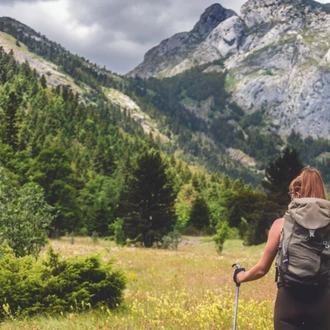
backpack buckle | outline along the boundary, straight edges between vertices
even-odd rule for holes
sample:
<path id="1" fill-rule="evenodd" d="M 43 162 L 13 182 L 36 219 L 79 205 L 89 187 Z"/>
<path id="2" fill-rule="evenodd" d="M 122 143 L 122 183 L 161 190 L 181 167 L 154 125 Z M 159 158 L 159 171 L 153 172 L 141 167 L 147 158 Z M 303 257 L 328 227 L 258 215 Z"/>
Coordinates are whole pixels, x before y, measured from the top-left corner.
<path id="1" fill-rule="evenodd" d="M 309 237 L 307 238 L 315 238 L 315 230 L 309 230 Z"/>

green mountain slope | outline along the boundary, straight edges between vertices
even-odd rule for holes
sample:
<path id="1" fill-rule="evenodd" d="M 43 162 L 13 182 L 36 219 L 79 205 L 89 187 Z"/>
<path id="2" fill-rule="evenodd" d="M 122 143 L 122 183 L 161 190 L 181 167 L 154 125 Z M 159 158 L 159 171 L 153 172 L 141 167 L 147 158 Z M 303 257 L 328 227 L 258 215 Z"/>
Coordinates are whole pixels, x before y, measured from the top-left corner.
<path id="1" fill-rule="evenodd" d="M 45 75 L 47 83 L 52 86 L 66 84 L 72 86 L 72 91 L 77 91 L 85 102 L 99 107 L 105 103 L 114 104 L 126 112 L 140 124 L 145 133 L 151 132 L 165 151 L 183 159 L 195 166 L 204 166 L 210 170 L 216 172 L 220 171 L 228 174 L 233 178 L 243 177 L 245 181 L 250 182 L 256 185 L 260 182 L 261 176 L 256 174 L 254 169 L 250 170 L 230 156 L 223 143 L 214 143 L 211 137 L 206 134 L 207 128 L 207 122 L 168 93 L 172 93 L 172 88 L 168 88 L 168 81 L 157 81 L 156 86 L 148 81 L 148 86 L 144 87 L 144 82 L 139 79 L 123 77 L 103 69 L 79 56 L 73 55 L 58 44 L 50 41 L 45 37 L 19 22 L 9 18 L 0 18 L 0 30 L 5 32 L 0 40 L 10 40 L 5 46 L 6 50 L 13 49 L 15 58 L 20 61 L 27 60 L 32 68 Z M 140 91 L 146 87 L 145 94 Z M 199 101 L 191 98 L 192 102 Z M 59 80 L 63 76 L 65 80 Z M 7 35 L 12 36 L 11 40 Z M 1 41 L 2 46 L 5 42 Z"/>
<path id="2" fill-rule="evenodd" d="M 231 83 L 231 77 L 224 69 L 221 61 L 196 67 L 170 78 L 158 79 L 154 78 L 144 79 L 120 76 L 91 63 L 87 60 L 71 53 L 28 27 L 10 18 L 0 18 L 0 45 L 7 51 L 12 50 L 16 60 L 22 62 L 27 61 L 32 68 L 45 77 L 48 85 L 53 87 L 67 85 L 75 92 L 79 93 L 79 99 L 100 109 L 106 105 L 110 105 L 125 113 L 137 123 L 133 131 L 126 123 L 118 123 L 125 130 L 134 134 L 151 133 L 163 150 L 168 154 L 183 159 L 191 165 L 205 167 L 210 171 L 227 174 L 234 179 L 241 177 L 246 182 L 251 183 L 255 186 L 261 182 L 266 165 L 277 156 L 286 145 L 296 148 L 300 152 L 303 163 L 321 168 L 327 182 L 330 182 L 330 171 L 327 165 L 329 161 L 327 154 L 329 150 L 329 141 L 322 139 L 303 139 L 294 133 L 284 140 L 274 132 L 276 128 L 267 118 L 262 110 L 247 115 L 237 104 L 230 102 L 230 96 L 226 91 Z"/>

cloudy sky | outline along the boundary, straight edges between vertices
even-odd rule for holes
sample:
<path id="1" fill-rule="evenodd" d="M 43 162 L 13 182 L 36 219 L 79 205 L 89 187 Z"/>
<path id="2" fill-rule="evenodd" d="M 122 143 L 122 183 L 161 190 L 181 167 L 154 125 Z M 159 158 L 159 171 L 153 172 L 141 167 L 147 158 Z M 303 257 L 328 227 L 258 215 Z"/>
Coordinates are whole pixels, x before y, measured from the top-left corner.
<path id="1" fill-rule="evenodd" d="M 246 0 L 112 0 L 0 0 L 0 16 L 7 16 L 15 19 L 27 25 L 51 40 L 60 44 L 68 50 L 114 72 L 121 74 L 127 73 L 143 61 L 144 54 L 163 40 L 170 37 L 176 33 L 191 30 L 206 8 L 215 3 L 220 3 L 224 8 L 232 9 L 239 14 L 241 6 Z M 330 2 L 330 0 L 320 0 L 319 2 Z"/>

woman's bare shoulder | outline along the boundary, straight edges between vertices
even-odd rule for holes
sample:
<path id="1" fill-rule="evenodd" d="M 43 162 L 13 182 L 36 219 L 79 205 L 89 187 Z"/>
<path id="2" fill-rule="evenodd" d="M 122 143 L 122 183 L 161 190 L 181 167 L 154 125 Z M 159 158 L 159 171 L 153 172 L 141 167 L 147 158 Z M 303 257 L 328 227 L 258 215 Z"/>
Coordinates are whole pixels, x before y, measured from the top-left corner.
<path id="1" fill-rule="evenodd" d="M 270 229 L 268 239 L 270 241 L 274 240 L 278 246 L 278 241 L 279 241 L 283 226 L 284 226 L 284 218 L 279 218 L 274 221 Z"/>
<path id="2" fill-rule="evenodd" d="M 282 228 L 284 224 L 284 218 L 279 218 L 277 219 L 273 222 L 272 227 L 278 227 Z"/>

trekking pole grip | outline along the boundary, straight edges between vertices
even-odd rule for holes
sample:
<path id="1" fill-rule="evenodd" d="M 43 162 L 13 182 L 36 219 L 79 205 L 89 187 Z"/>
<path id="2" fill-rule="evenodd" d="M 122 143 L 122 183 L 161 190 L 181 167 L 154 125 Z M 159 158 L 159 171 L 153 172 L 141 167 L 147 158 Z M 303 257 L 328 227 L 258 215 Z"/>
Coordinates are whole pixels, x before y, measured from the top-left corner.
<path id="1" fill-rule="evenodd" d="M 233 279 L 236 284 L 237 287 L 239 287 L 241 283 L 238 283 L 236 279 L 237 274 L 240 272 L 245 271 L 245 268 L 241 267 L 240 265 L 235 263 L 235 264 L 232 265 L 232 267 L 236 267 L 236 268 L 234 272 Z"/>

